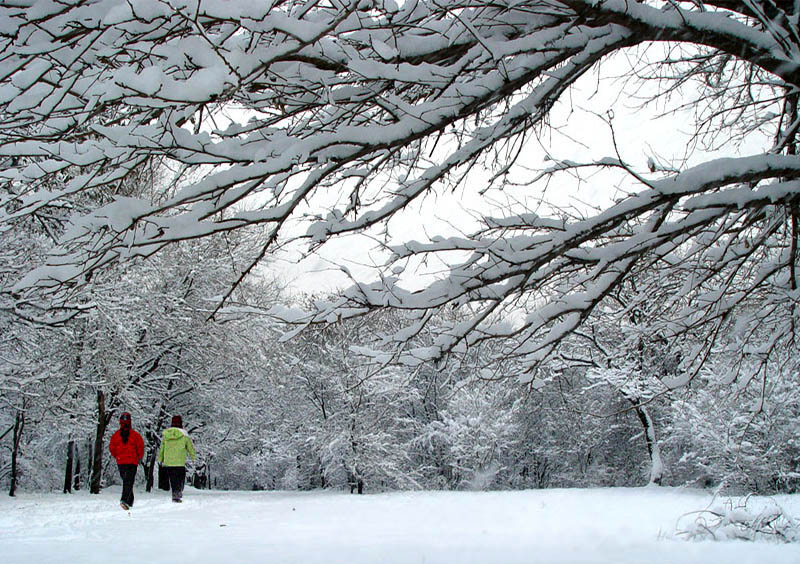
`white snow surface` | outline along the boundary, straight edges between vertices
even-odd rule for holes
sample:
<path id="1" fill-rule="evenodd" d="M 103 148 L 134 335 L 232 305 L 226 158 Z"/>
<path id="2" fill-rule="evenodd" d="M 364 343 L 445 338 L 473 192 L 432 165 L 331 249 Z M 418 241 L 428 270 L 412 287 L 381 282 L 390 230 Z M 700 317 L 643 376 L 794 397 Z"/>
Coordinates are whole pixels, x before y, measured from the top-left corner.
<path id="1" fill-rule="evenodd" d="M 216 563 L 239 562 L 354 564 L 370 563 L 483 564 L 546 563 L 583 564 L 607 563 L 620 564 L 775 564 L 800 562 L 800 545 L 763 541 L 686 541 L 676 535 L 676 525 L 684 514 L 709 507 L 714 497 L 705 491 L 665 488 L 556 489 L 513 492 L 401 492 L 358 496 L 340 492 L 235 492 L 186 489 L 183 504 L 171 503 L 168 492 L 145 493 L 136 489 L 136 503 L 129 513 L 118 506 L 120 488 L 111 486 L 98 495 L 81 492 L 72 495 L 19 493 L 17 498 L 0 497 L 0 554 L 4 564 L 31 563 Z M 800 511 L 800 495 L 775 497 L 786 510 L 796 516 Z"/>

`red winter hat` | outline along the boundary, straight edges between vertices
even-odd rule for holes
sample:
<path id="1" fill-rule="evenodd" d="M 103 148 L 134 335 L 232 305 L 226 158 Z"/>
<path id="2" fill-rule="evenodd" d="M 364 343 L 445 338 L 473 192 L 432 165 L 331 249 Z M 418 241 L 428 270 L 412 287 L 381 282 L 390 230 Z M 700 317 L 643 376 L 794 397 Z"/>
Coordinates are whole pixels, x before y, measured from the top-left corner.
<path id="1" fill-rule="evenodd" d="M 123 412 L 120 416 L 120 427 L 131 427 L 131 414 L 128 412 Z"/>
<path id="2" fill-rule="evenodd" d="M 182 418 L 180 415 L 174 415 L 172 418 L 171 422 L 171 426 L 174 427 L 181 428 L 183 427 Z"/>

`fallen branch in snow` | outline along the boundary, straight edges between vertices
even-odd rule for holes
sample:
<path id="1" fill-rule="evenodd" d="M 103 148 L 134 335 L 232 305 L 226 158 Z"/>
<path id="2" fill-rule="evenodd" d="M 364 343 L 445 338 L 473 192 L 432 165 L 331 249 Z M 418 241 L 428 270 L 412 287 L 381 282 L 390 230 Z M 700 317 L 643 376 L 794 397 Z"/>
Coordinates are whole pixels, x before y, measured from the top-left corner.
<path id="1" fill-rule="evenodd" d="M 706 509 L 686 514 L 679 519 L 677 527 L 677 536 L 682 536 L 689 540 L 746 540 L 750 541 L 771 539 L 780 542 L 800 542 L 800 522 L 787 513 L 785 509 L 772 498 L 764 498 L 764 504 L 755 504 L 749 495 L 739 500 L 729 499 L 720 505 L 712 505 Z"/>

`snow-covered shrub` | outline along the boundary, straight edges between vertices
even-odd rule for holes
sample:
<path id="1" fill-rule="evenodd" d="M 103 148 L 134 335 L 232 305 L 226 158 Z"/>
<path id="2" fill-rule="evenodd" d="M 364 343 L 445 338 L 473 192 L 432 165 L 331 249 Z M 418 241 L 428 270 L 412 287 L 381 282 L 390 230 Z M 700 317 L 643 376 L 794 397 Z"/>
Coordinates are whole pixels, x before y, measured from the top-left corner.
<path id="1" fill-rule="evenodd" d="M 704 487 L 712 487 L 731 494 L 793 492 L 798 489 L 800 470 L 800 404 L 795 376 L 791 374 L 770 373 L 766 375 L 763 387 L 759 381 L 742 387 L 737 394 L 730 394 L 730 383 L 723 380 L 728 373 L 718 364 L 712 369 L 678 400 L 670 404 L 669 426 L 662 433 L 664 450 L 676 484 L 689 484 Z"/>
<path id="2" fill-rule="evenodd" d="M 679 520 L 677 535 L 692 540 L 762 540 L 769 539 L 781 542 L 800 542 L 800 521 L 788 514 L 785 509 L 772 498 L 756 498 L 748 496 L 738 500 L 727 499 L 708 508 L 685 515 Z"/>

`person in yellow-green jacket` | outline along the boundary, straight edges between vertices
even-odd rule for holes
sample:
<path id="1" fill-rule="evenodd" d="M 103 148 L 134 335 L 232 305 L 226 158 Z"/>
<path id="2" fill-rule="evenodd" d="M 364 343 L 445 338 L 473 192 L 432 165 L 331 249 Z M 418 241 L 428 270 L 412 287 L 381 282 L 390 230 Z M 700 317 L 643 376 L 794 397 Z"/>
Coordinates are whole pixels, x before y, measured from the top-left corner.
<path id="1" fill-rule="evenodd" d="M 182 494 L 185 482 L 186 472 L 185 466 L 188 455 L 194 461 L 196 453 L 192 441 L 184 429 L 181 415 L 174 415 L 171 421 L 171 427 L 163 431 L 161 444 L 158 455 L 158 462 L 163 465 L 167 473 L 172 493 L 172 502 L 182 503 Z"/>

